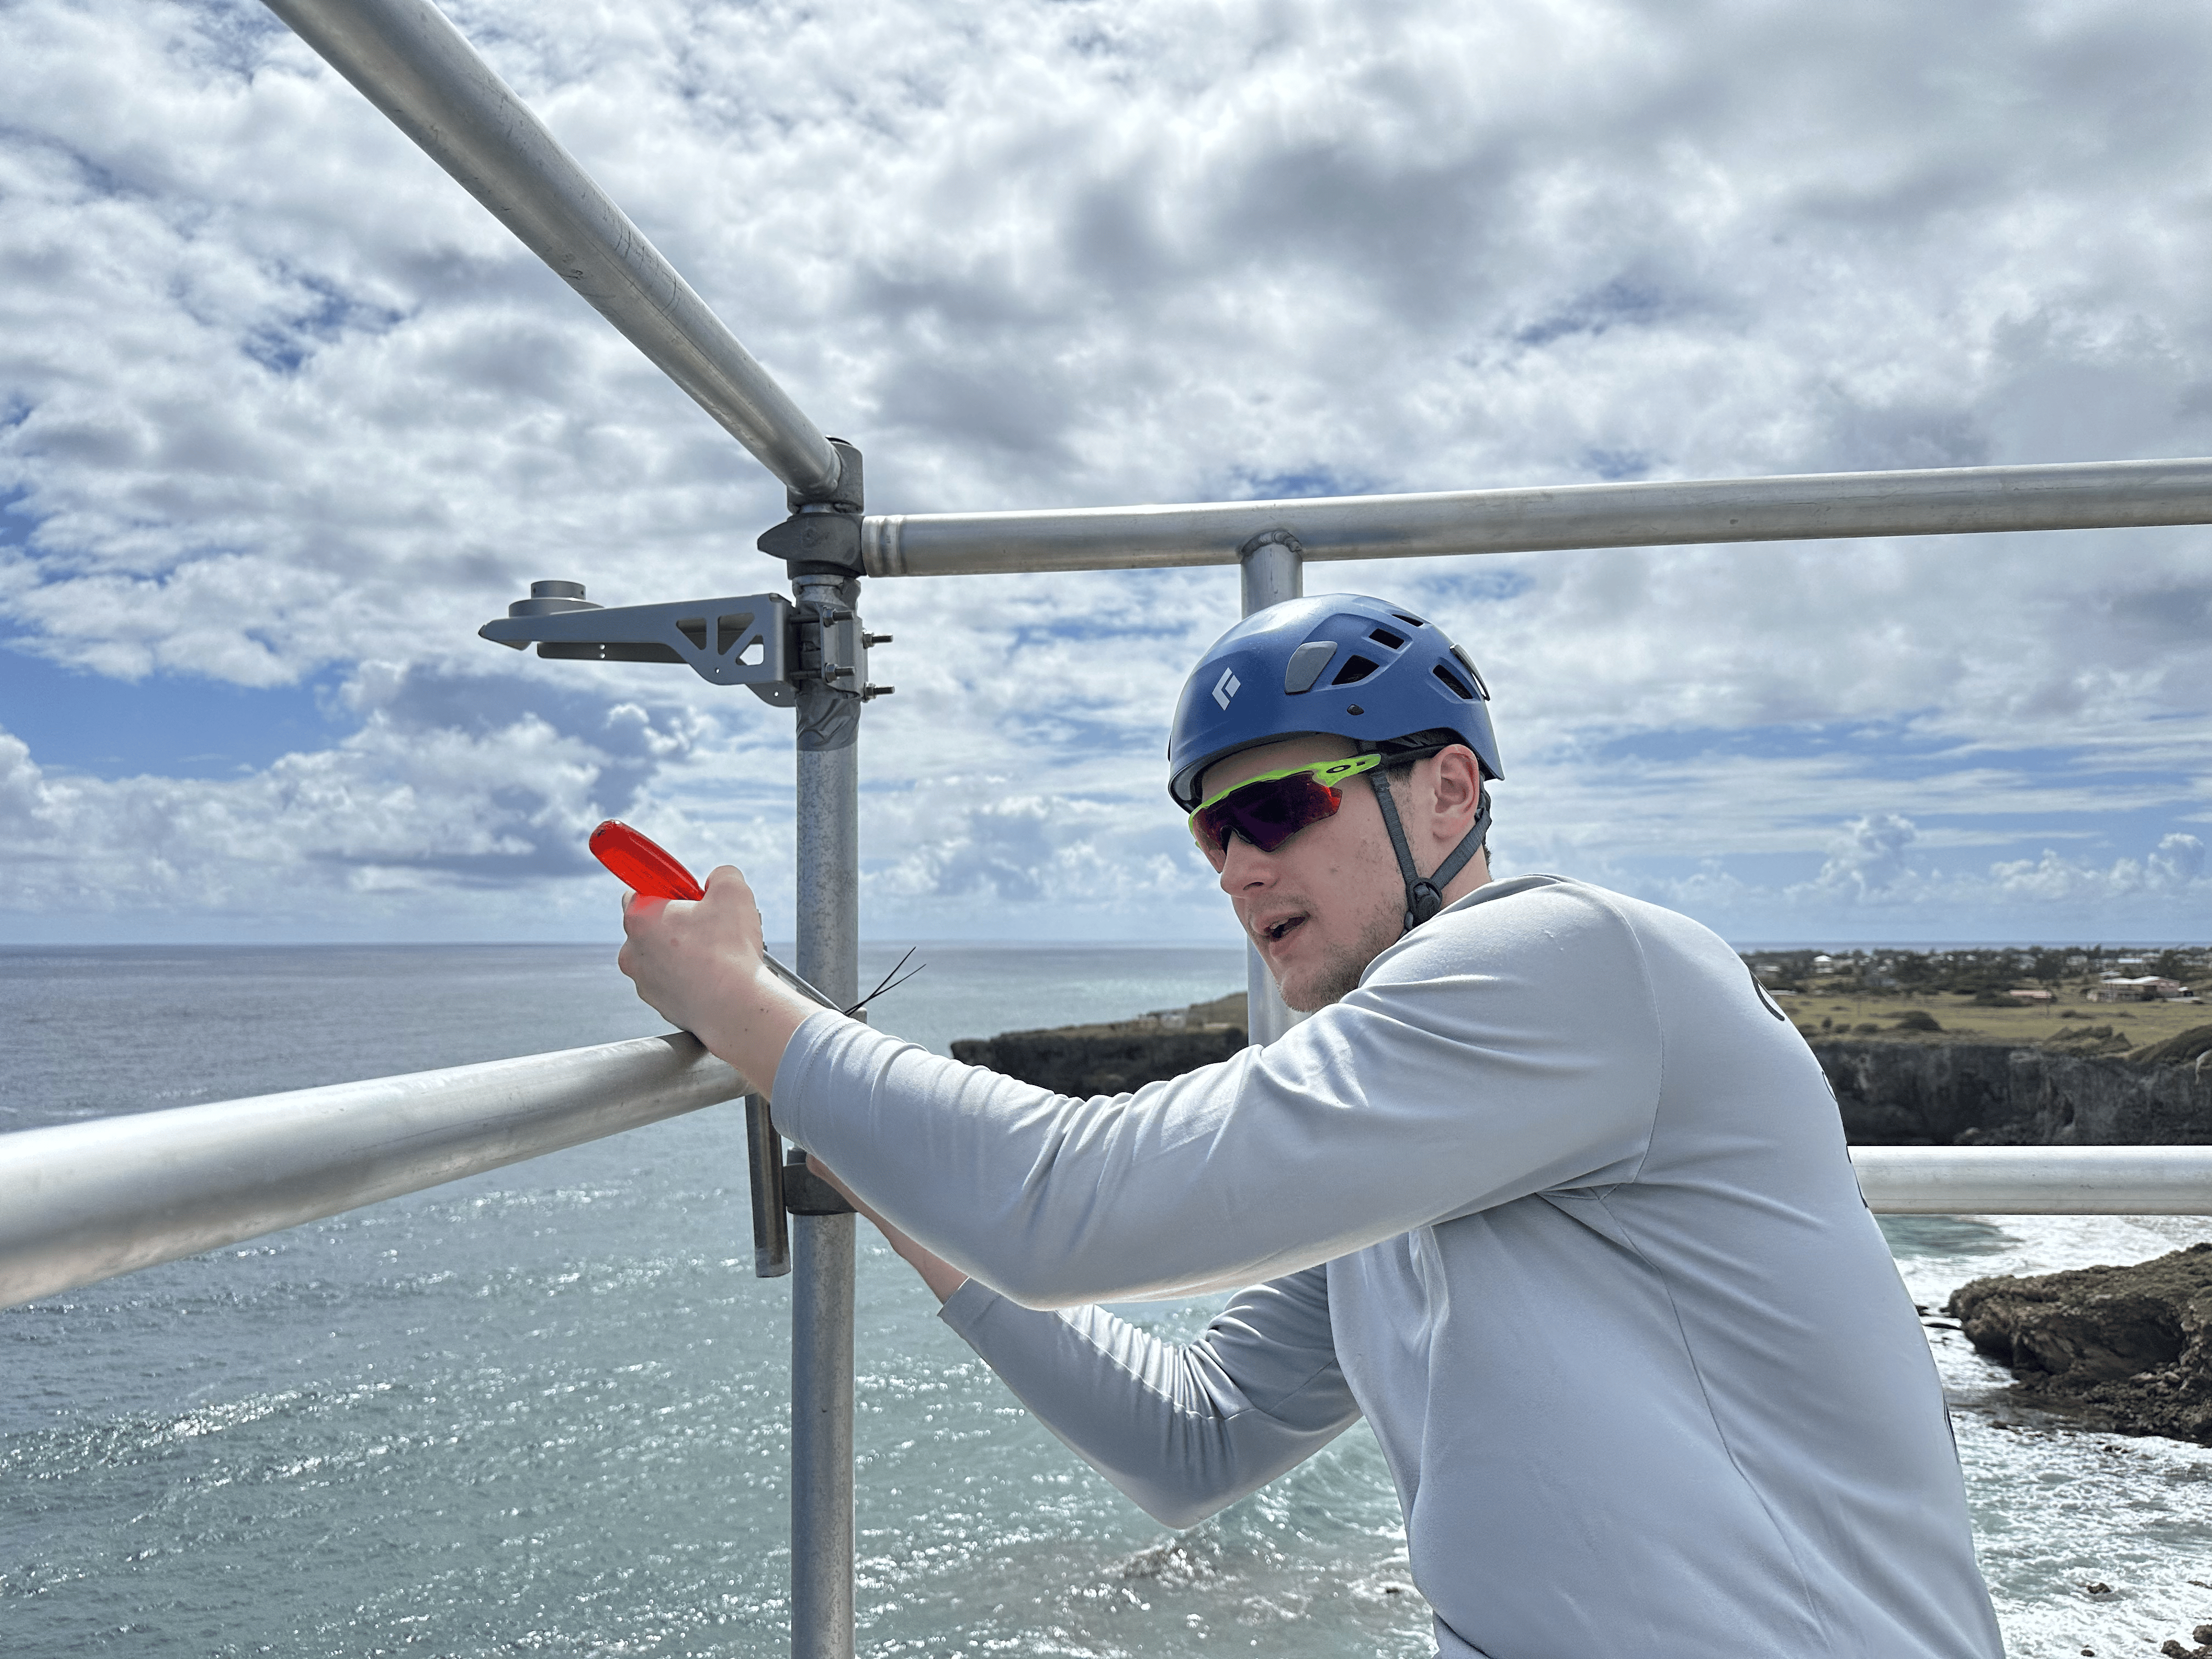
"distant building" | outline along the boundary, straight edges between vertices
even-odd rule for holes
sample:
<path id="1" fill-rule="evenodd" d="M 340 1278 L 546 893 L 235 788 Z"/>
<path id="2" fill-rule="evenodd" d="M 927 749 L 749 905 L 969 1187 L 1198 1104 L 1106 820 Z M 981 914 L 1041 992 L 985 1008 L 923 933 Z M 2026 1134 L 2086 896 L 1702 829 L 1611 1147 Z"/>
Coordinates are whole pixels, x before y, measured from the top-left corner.
<path id="1" fill-rule="evenodd" d="M 2016 988 L 2005 993 L 2010 997 L 2024 1003 L 2048 1003 L 2053 1001 L 2053 993 L 2045 989 Z"/>
<path id="2" fill-rule="evenodd" d="M 2130 977 L 2107 975 L 2087 992 L 2087 1000 L 2115 1002 L 2180 998 L 2185 988 L 2180 981 L 2154 974 Z"/>

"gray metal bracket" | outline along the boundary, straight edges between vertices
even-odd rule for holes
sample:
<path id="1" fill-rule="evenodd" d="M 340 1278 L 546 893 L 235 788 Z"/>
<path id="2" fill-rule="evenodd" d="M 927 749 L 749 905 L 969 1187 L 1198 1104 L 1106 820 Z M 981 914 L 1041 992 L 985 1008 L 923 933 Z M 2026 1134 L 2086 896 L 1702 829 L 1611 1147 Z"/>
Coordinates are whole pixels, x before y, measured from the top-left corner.
<path id="1" fill-rule="evenodd" d="M 893 693 L 895 687 L 874 684 L 867 680 L 870 648 L 892 642 L 892 635 L 866 632 L 856 613 L 845 604 L 803 599 L 794 606 L 793 659 L 790 678 L 795 681 L 817 679 L 830 691 L 852 695 L 865 702 Z"/>
<path id="2" fill-rule="evenodd" d="M 686 664 L 711 684 L 745 685 L 770 704 L 789 708 L 796 699 L 791 684 L 793 606 L 781 594 L 755 594 L 611 608 L 587 602 L 580 583 L 540 580 L 532 584 L 532 597 L 510 605 L 508 617 L 494 620 L 479 629 L 481 637 L 520 650 L 536 643 L 540 658 L 607 661 L 651 661 Z"/>
<path id="3" fill-rule="evenodd" d="M 826 493 L 787 492 L 791 517 L 764 532 L 756 543 L 760 550 L 785 562 L 791 575 L 826 574 L 856 576 L 863 574 L 861 520 L 864 501 L 863 461 L 860 452 L 843 440 L 828 440 L 840 459 L 840 476 Z"/>

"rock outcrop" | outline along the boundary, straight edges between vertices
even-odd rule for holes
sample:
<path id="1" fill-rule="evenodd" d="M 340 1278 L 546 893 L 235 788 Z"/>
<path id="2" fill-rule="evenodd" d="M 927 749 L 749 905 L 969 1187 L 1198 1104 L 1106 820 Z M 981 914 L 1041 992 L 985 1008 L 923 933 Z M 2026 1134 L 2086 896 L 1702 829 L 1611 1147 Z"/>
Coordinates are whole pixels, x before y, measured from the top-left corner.
<path id="1" fill-rule="evenodd" d="M 2130 1267 L 2099 1267 L 2026 1277 L 2002 1276 L 1974 1280 L 1955 1291 L 1947 1306 L 1974 1346 L 2013 1370 L 2015 1391 L 2029 1404 L 2087 1408 L 2124 1433 L 2153 1434 L 2212 1446 L 2212 1243 L 2203 1243 Z"/>
<path id="2" fill-rule="evenodd" d="M 1865 1145 L 2212 1144 L 2212 1061 L 2196 1063 L 2212 1046 L 2212 1026 L 2127 1057 L 2086 1056 L 2035 1048 L 1934 1040 L 1815 1042 L 1812 1047 L 1834 1090 L 1849 1141 Z M 1244 997 L 1239 995 L 1113 1023 L 1012 1032 L 953 1043 L 955 1058 L 1078 1097 L 1122 1092 L 1228 1058 L 1246 1046 Z"/>
<path id="3" fill-rule="evenodd" d="M 1237 994 L 1217 1000 L 1107 1024 L 1005 1033 L 990 1038 L 954 1041 L 952 1057 L 1063 1094 L 1079 1097 L 1127 1092 L 1233 1056 L 1246 1046 L 1246 997 Z"/>
<path id="4" fill-rule="evenodd" d="M 2126 1057 L 2082 1057 L 2037 1048 L 1925 1040 L 1817 1042 L 1811 1046 L 1835 1091 L 1848 1140 L 1867 1145 L 2212 1144 L 2212 1065 L 2198 1066 L 2185 1043 L 2171 1057 L 2152 1049 Z"/>

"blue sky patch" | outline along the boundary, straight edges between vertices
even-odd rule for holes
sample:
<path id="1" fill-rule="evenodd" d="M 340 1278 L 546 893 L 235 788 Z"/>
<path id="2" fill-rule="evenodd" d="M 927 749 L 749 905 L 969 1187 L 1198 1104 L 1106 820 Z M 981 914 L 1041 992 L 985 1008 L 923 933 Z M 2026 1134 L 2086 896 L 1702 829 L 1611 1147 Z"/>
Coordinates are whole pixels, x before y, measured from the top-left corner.
<path id="1" fill-rule="evenodd" d="M 1910 781 L 1967 770 L 2006 772 L 2030 780 L 2074 781 L 2091 772 L 2106 784 L 2168 782 L 2176 775 L 2161 771 L 2118 767 L 2093 746 L 2039 746 L 2003 749 L 1915 731 L 1908 720 L 1773 723 L 1739 728 L 1688 728 L 1593 734 L 1592 759 L 1673 763 L 1722 757 L 1783 761 L 1847 756 L 1868 775 Z"/>
<path id="2" fill-rule="evenodd" d="M 1165 721 L 1131 721 L 1104 717 L 1073 708 L 1024 711 L 1010 717 L 1003 729 L 1020 741 L 1063 756 L 1090 757 L 1153 750 L 1163 745 Z"/>
<path id="3" fill-rule="evenodd" d="M 1261 501 L 1332 497 L 1362 494 L 1375 488 L 1370 482 L 1350 480 L 1327 468 L 1319 467 L 1262 474 L 1238 469 L 1234 476 L 1237 480 L 1232 499 Z"/>
<path id="4" fill-rule="evenodd" d="M 1605 483 L 1638 480 L 1647 476 L 1652 469 L 1651 457 L 1639 451 L 1591 447 L 1584 450 L 1579 459 L 1582 465 Z"/>
<path id="5" fill-rule="evenodd" d="M 46 771 L 112 779 L 143 775 L 210 779 L 229 778 L 264 768 L 286 752 L 326 749 L 359 724 L 349 716 L 334 719 L 325 711 L 342 708 L 331 695 L 343 676 L 334 668 L 310 682 L 258 690 L 195 677 L 157 675 L 133 683 L 77 671 L 0 646 L 0 726 L 28 744 L 34 761 Z"/>
<path id="6" fill-rule="evenodd" d="M 1487 560 L 1455 568 L 1436 584 L 1455 602 L 1505 602 L 1534 590 L 1535 580 L 1511 565 Z"/>
<path id="7" fill-rule="evenodd" d="M 37 523 L 28 508 L 23 505 L 28 493 L 24 489 L 0 490 L 0 547 L 21 547 L 27 545 Z M 17 415 L 9 424 L 19 423 L 24 415 Z"/>
<path id="8" fill-rule="evenodd" d="M 290 316 L 250 331 L 240 343 L 245 354 L 276 374 L 293 375 L 318 349 L 336 340 L 349 330 L 379 333 L 388 331 L 404 314 L 390 307 L 370 306 L 344 293 L 332 282 L 306 272 L 287 270 L 283 274 L 301 295 L 301 301 Z"/>
<path id="9" fill-rule="evenodd" d="M 1540 347 L 1570 335 L 1602 333 L 1615 325 L 1647 325 L 1657 320 L 1664 310 L 1663 297 L 1656 287 L 1620 277 L 1593 292 L 1582 295 L 1558 312 L 1522 329 L 1514 337 L 1515 343 L 1527 347 Z"/>

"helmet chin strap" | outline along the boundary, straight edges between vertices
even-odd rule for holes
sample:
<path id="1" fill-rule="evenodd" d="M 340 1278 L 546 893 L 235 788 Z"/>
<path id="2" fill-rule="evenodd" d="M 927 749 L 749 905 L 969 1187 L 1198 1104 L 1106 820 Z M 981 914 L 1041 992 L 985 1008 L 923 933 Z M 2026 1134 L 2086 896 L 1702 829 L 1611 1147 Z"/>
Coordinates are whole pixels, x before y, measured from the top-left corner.
<path id="1" fill-rule="evenodd" d="M 1383 768 L 1368 774 L 1394 848 L 1406 889 L 1407 903 L 1402 928 L 1407 933 L 1434 916 L 1443 908 L 1444 890 L 1481 848 L 1492 817 L 1487 787 L 1480 787 L 1478 812 L 1472 826 L 1455 848 L 1430 877 L 1419 876 Z"/>

